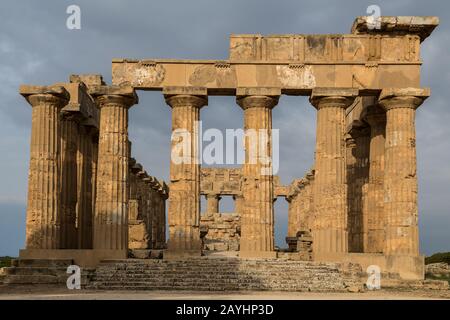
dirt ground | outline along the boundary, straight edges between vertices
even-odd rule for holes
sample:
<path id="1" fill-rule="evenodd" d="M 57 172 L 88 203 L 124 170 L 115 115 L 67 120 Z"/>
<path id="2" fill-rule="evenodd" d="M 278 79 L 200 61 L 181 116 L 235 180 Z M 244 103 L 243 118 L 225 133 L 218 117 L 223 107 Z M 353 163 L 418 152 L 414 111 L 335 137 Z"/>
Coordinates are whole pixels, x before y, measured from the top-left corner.
<path id="1" fill-rule="evenodd" d="M 203 292 L 181 291 L 100 291 L 82 290 L 71 290 L 56 288 L 19 287 L 11 288 L 0 287 L 0 300 L 95 300 L 176 300 L 180 299 L 197 300 L 208 300 L 212 299 L 227 300 L 240 300 L 244 299 L 253 300 L 319 300 L 323 299 L 340 300 L 395 300 L 450 299 L 450 290 L 426 290 L 404 291 L 384 290 L 368 291 L 360 293 L 328 293 L 306 292 Z"/>

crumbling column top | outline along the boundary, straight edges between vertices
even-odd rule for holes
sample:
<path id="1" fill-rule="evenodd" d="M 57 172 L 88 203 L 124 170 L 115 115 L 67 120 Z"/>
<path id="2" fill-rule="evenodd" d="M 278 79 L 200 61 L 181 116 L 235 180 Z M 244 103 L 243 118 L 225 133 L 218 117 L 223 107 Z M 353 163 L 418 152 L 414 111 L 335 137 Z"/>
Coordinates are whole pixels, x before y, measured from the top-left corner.
<path id="1" fill-rule="evenodd" d="M 394 108 L 412 108 L 416 109 L 422 104 L 424 100 L 430 96 L 430 88 L 386 88 L 381 91 L 379 98 L 379 105 L 386 110 Z"/>
<path id="2" fill-rule="evenodd" d="M 42 101 L 46 101 L 45 100 L 46 95 L 50 99 L 56 99 L 68 102 L 70 98 L 69 94 L 67 91 L 63 86 L 59 85 L 42 86 L 28 85 L 21 85 L 19 91 L 22 96 L 24 96 L 27 101 L 33 106 L 33 103 L 30 102 L 30 97 L 37 95 L 41 96 Z"/>
<path id="3" fill-rule="evenodd" d="M 439 24 L 439 18 L 435 16 L 383 16 L 379 17 L 379 28 L 370 29 L 376 21 L 372 16 L 361 16 L 356 18 L 352 26 L 351 31 L 352 34 L 376 34 L 411 35 L 415 35 L 419 36 L 421 41 L 425 40 Z"/>
<path id="4" fill-rule="evenodd" d="M 91 85 L 88 89 L 89 94 L 93 96 L 99 103 L 111 101 L 112 102 L 122 100 L 121 102 L 130 108 L 133 105 L 138 103 L 138 97 L 135 90 L 132 86 L 120 86 L 112 85 L 114 86 L 98 85 Z"/>

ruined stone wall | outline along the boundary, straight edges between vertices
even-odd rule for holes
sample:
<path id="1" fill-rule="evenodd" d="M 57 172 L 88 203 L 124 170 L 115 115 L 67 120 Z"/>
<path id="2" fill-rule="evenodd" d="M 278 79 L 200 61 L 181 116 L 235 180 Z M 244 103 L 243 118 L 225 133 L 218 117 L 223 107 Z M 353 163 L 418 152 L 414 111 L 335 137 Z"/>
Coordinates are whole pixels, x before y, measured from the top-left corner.
<path id="1" fill-rule="evenodd" d="M 213 251 L 238 251 L 240 244 L 240 231 L 241 225 L 239 213 L 219 213 L 207 213 L 201 217 L 200 225 L 202 230 L 206 233 L 203 239 L 203 249 Z"/>

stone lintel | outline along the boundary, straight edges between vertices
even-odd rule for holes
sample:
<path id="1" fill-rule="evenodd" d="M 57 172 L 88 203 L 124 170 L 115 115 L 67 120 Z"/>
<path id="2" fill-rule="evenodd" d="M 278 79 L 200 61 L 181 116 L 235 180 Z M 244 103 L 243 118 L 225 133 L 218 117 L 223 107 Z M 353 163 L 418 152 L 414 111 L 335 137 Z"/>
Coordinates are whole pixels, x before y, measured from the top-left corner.
<path id="1" fill-rule="evenodd" d="M 435 16 L 383 16 L 379 18 L 380 28 L 369 29 L 373 18 L 368 16 L 360 16 L 355 19 L 351 29 L 352 34 L 381 34 L 404 35 L 415 35 L 419 36 L 421 41 L 425 40 L 439 24 L 439 18 Z"/>
<path id="2" fill-rule="evenodd" d="M 359 94 L 359 90 L 356 88 L 315 88 L 312 90 L 311 97 L 312 99 L 326 97 L 352 97 L 350 98 L 357 97 Z"/>
<path id="3" fill-rule="evenodd" d="M 281 197 L 287 197 L 289 192 L 289 186 L 281 185 L 275 185 L 274 188 L 274 198 Z"/>
<path id="4" fill-rule="evenodd" d="M 279 88 L 283 94 L 309 96 L 313 88 L 320 87 L 357 87 L 361 89 L 361 94 L 378 94 L 381 89 L 385 87 L 420 86 L 420 67 L 419 48 L 410 49 L 410 45 L 402 36 L 395 40 L 404 43 L 405 50 L 411 51 L 412 60 L 398 61 L 389 56 L 389 60 L 379 60 L 373 61 L 374 58 L 366 57 L 353 61 L 336 61 L 331 57 L 324 57 L 322 53 L 312 56 L 303 62 L 282 59 L 257 61 L 251 60 L 229 62 L 229 68 L 219 68 L 212 62 L 186 60 L 177 62 L 166 60 L 158 62 L 158 68 L 145 67 L 138 62 L 113 62 L 113 73 L 112 77 L 114 85 L 130 85 L 137 89 L 160 91 L 166 89 L 167 94 L 192 94 L 197 92 L 194 88 L 205 88 L 201 94 L 216 95 L 235 96 L 237 88 L 267 87 Z M 369 39 L 365 39 L 368 45 L 354 50 L 365 53 L 375 49 L 369 49 Z M 386 40 L 386 44 L 380 45 L 380 49 L 401 45 L 392 43 Z M 184 88 L 191 92 L 167 90 L 173 88 Z M 389 49 L 383 49 L 381 52 L 390 52 L 392 56 L 398 57 Z M 315 62 L 310 60 L 318 56 L 322 58 Z M 396 77 L 385 76 L 395 72 Z M 352 51 L 347 57 L 351 57 L 356 53 Z M 330 45 L 336 43 L 330 39 Z M 355 40 L 348 43 L 360 43 Z M 321 44 L 320 41 L 312 42 Z"/>
<path id="5" fill-rule="evenodd" d="M 236 94 L 237 98 L 240 98 L 248 96 L 258 96 L 279 97 L 281 94 L 281 89 L 276 87 L 238 87 L 236 90 Z"/>
<path id="6" fill-rule="evenodd" d="M 70 96 L 66 89 L 65 90 L 64 86 L 58 85 L 43 86 L 29 85 L 21 85 L 19 91 L 19 93 L 23 96 L 28 100 L 27 98 L 32 95 L 43 95 L 48 94 L 64 100 L 69 100 Z"/>
<path id="7" fill-rule="evenodd" d="M 166 98 L 177 95 L 190 95 L 197 96 L 205 98 L 207 98 L 208 95 L 207 90 L 205 87 L 195 87 L 175 86 L 171 86 L 167 87 L 164 87 L 162 91 L 163 91 L 163 93 Z"/>

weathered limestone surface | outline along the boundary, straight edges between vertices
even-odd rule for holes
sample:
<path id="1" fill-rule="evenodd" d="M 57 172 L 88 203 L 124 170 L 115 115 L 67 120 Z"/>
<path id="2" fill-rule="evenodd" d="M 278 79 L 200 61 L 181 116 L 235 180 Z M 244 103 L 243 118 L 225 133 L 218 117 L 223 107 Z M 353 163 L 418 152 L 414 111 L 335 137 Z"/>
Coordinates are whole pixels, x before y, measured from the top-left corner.
<path id="1" fill-rule="evenodd" d="M 358 94 L 358 89 L 318 89 L 313 91 L 310 101 L 317 109 L 317 134 L 316 139 L 314 199 L 315 209 L 315 227 L 313 232 L 314 244 L 314 252 L 320 251 L 325 252 L 348 252 L 348 236 L 346 212 L 346 173 L 344 136 L 345 126 L 345 109 L 351 105 Z"/>
<path id="2" fill-rule="evenodd" d="M 241 221 L 241 257 L 269 257 L 274 255 L 274 225 L 273 206 L 274 192 L 273 188 L 271 131 L 272 127 L 272 109 L 278 103 L 279 91 L 272 89 L 263 89 L 258 90 L 254 89 L 250 90 L 245 89 L 238 91 L 238 103 L 244 111 L 245 151 L 245 162 L 242 168 L 243 180 L 243 191 L 244 203 Z M 252 137 L 251 132 L 258 134 Z"/>
<path id="3" fill-rule="evenodd" d="M 384 178 L 384 205 L 386 224 L 385 254 L 419 255 L 417 183 L 415 116 L 415 111 L 430 94 L 429 89 L 404 88 L 405 89 L 384 89 L 380 95 L 379 103 L 386 111 L 385 169 Z"/>
<path id="4" fill-rule="evenodd" d="M 94 248 L 101 249 L 122 250 L 128 248 L 128 164 L 129 155 L 128 134 L 128 109 L 138 101 L 132 87 L 124 88 L 100 86 L 90 88 L 91 94 L 95 97 L 100 109 L 100 137 L 98 151 L 97 181 L 96 204 L 94 222 Z"/>
<path id="5" fill-rule="evenodd" d="M 207 104 L 206 91 L 200 88 L 195 90 L 186 90 L 182 88 L 165 88 L 164 92 L 166 101 L 172 109 L 172 154 L 170 168 L 170 185 L 168 222 L 169 226 L 169 235 L 168 248 L 165 257 L 170 258 L 186 255 L 201 255 L 200 224 L 200 172 L 198 140 L 198 122 L 200 118 L 200 109 Z M 176 147 L 184 139 L 188 139 L 188 147 L 177 154 L 173 154 Z M 182 156 L 182 161 L 174 159 Z M 182 132 L 176 137 L 175 132 Z"/>
<path id="6" fill-rule="evenodd" d="M 32 107 L 32 120 L 29 174 L 26 231 L 26 248 L 33 249 L 56 249 L 61 247 L 61 237 L 60 228 L 61 222 L 60 199 L 59 195 L 60 183 L 59 175 L 60 169 L 60 134 L 59 111 L 69 101 L 69 96 L 66 90 L 60 86 L 47 87 L 29 86 L 21 86 L 20 93 L 25 97 Z"/>

